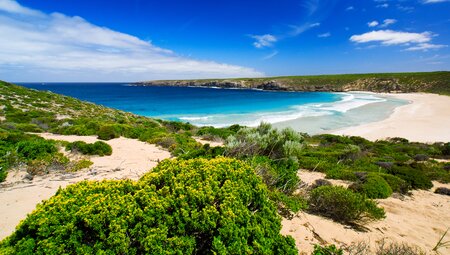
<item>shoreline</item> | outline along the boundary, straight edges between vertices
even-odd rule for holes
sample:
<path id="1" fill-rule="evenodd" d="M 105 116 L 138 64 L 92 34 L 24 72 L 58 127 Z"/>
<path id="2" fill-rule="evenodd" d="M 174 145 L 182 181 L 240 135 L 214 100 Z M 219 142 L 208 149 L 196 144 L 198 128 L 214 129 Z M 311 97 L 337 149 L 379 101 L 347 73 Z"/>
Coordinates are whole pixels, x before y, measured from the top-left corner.
<path id="1" fill-rule="evenodd" d="M 449 112 L 450 106 L 450 97 L 441 95 L 424 93 L 403 93 L 399 94 L 379 93 L 373 93 L 379 95 L 404 100 L 408 100 L 409 104 L 396 107 L 393 112 L 388 118 L 379 121 L 333 130 L 323 133 L 351 136 L 360 136 L 372 141 L 396 137 L 401 137 L 409 140 L 415 142 L 431 143 L 436 142 L 450 142 L 450 116 Z"/>

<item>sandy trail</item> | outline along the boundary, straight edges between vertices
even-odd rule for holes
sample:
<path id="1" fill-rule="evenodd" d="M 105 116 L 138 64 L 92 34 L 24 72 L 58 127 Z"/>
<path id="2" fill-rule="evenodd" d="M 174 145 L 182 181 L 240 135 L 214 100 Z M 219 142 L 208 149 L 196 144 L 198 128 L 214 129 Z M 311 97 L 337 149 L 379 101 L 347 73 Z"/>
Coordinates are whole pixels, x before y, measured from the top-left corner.
<path id="1" fill-rule="evenodd" d="M 384 120 L 377 122 L 365 124 L 359 126 L 346 128 L 330 132 L 334 134 L 360 136 L 370 140 L 384 139 L 390 137 L 402 137 L 414 142 L 450 142 L 450 96 L 445 96 L 433 94 L 417 93 L 410 93 L 406 94 L 383 94 L 383 96 L 393 97 L 410 101 L 412 103 L 396 108 L 391 116 Z"/>
<path id="2" fill-rule="evenodd" d="M 369 223 L 364 226 L 368 229 L 365 233 L 332 221 L 322 217 L 302 212 L 291 220 L 283 219 L 282 223 L 283 227 L 281 232 L 286 235 L 290 235 L 295 239 L 297 246 L 301 252 L 311 253 L 314 245 L 323 242 L 331 244 L 336 244 L 340 246 L 362 241 L 370 244 L 373 250 L 377 245 L 377 243 L 385 237 L 386 240 L 417 245 L 430 254 L 432 249 L 442 235 L 450 226 L 450 196 L 446 196 L 433 193 L 434 188 L 428 191 L 418 190 L 412 192 L 412 196 L 400 198 L 391 197 L 387 199 L 382 199 L 378 200 L 380 206 L 384 208 L 386 212 L 386 218 L 383 220 Z M 310 184 L 316 179 L 324 178 L 325 174 L 314 172 L 301 171 L 299 174 L 302 180 Z M 442 184 L 434 182 L 435 187 L 445 187 L 450 188 L 450 184 Z M 450 248 L 440 250 L 441 254 L 450 254 Z M 443 240 L 450 241 L 450 235 Z"/>
<path id="3" fill-rule="evenodd" d="M 0 204 L 2 208 L 0 211 L 0 240 L 11 234 L 20 221 L 35 209 L 36 205 L 43 200 L 48 199 L 55 194 L 59 187 L 63 187 L 84 180 L 103 180 L 107 179 L 112 180 L 128 179 L 137 180 L 141 176 L 152 168 L 156 166 L 159 161 L 170 157 L 170 153 L 153 145 L 132 139 L 124 138 L 119 138 L 106 141 L 112 147 L 113 151 L 112 155 L 103 157 L 93 156 L 89 159 L 94 163 L 89 170 L 84 170 L 74 173 L 55 173 L 43 176 L 35 176 L 32 181 L 23 180 L 24 171 L 11 171 L 8 175 L 7 180 L 0 185 Z M 97 138 L 93 136 L 67 136 L 44 133 L 39 135 L 47 139 L 63 140 L 71 142 L 76 141 L 84 141 L 90 143 L 97 141 Z"/>

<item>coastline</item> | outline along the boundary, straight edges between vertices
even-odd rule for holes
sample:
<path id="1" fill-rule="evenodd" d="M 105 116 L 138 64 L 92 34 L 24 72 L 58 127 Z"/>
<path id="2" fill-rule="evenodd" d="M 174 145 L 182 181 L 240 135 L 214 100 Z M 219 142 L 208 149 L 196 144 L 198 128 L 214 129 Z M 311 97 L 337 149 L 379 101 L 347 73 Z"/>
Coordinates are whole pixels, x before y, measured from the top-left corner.
<path id="1" fill-rule="evenodd" d="M 411 141 L 428 143 L 437 142 L 450 142 L 450 115 L 449 111 L 450 107 L 450 97 L 436 94 L 420 93 L 392 94 L 382 93 L 378 95 L 399 99 L 406 100 L 411 104 L 396 107 L 391 115 L 387 118 L 383 120 L 351 127 L 334 130 L 328 133 L 339 135 L 356 136 L 360 136 L 372 141 L 382 139 L 397 137 L 405 138 Z"/>

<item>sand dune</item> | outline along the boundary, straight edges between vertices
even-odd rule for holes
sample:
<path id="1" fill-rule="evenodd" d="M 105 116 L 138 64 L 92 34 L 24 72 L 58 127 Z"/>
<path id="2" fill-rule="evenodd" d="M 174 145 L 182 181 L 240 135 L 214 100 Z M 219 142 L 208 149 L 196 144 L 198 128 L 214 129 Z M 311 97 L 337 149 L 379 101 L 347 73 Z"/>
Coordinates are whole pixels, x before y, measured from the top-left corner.
<path id="1" fill-rule="evenodd" d="M 25 171 L 11 171 L 8 175 L 7 180 L 0 185 L 0 203 L 3 207 L 0 211 L 0 240 L 11 234 L 20 221 L 25 218 L 27 214 L 32 212 L 38 203 L 53 196 L 59 188 L 84 180 L 102 180 L 107 179 L 111 180 L 128 179 L 136 180 L 145 173 L 157 165 L 157 162 L 170 157 L 170 153 L 153 145 L 132 139 L 121 138 L 105 141 L 112 147 L 113 151 L 112 156 L 98 157 L 90 157 L 90 160 L 94 163 L 89 170 L 85 170 L 74 173 L 55 173 L 43 176 L 35 176 L 31 182 L 22 179 L 26 175 Z M 71 142 L 76 141 L 84 141 L 90 143 L 97 141 L 96 137 L 92 136 L 67 136 L 44 133 L 39 135 L 47 139 L 63 140 Z"/>
<path id="2" fill-rule="evenodd" d="M 362 232 L 322 217 L 302 212 L 291 220 L 283 219 L 282 224 L 282 234 L 293 236 L 300 251 L 310 254 L 313 249 L 314 244 L 336 244 L 342 246 L 349 245 L 356 242 L 368 242 L 373 250 L 384 237 L 387 241 L 391 241 L 416 245 L 431 254 L 432 249 L 442 235 L 450 226 L 450 197 L 432 193 L 433 189 L 428 191 L 418 190 L 412 192 L 412 196 L 404 197 L 393 197 L 378 200 L 380 206 L 384 208 L 386 212 L 386 218 L 383 220 L 369 223 L 364 226 L 367 230 Z M 316 179 L 324 178 L 324 174 L 315 172 L 301 171 L 299 174 L 302 180 L 310 184 Z M 450 188 L 450 184 L 442 184 L 434 182 L 435 187 L 445 187 Z M 440 250 L 441 254 L 450 254 L 450 248 Z M 450 240 L 450 236 L 447 236 L 445 240 Z M 335 185 L 346 185 L 337 183 Z"/>

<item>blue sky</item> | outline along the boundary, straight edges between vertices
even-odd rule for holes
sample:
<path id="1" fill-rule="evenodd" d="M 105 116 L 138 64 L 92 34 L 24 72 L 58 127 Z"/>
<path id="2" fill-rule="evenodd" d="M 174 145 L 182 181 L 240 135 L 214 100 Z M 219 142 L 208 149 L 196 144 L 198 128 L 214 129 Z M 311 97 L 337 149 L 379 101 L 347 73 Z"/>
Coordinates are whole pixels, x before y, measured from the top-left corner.
<path id="1" fill-rule="evenodd" d="M 12 81 L 132 81 L 160 79 L 242 77 L 318 74 L 384 72 L 450 70 L 450 1 L 446 0 L 322 0 L 295 1 L 291 0 L 228 1 L 184 0 L 116 0 L 112 1 L 78 0 L 0 0 L 0 79 Z"/>

